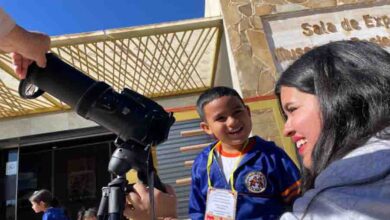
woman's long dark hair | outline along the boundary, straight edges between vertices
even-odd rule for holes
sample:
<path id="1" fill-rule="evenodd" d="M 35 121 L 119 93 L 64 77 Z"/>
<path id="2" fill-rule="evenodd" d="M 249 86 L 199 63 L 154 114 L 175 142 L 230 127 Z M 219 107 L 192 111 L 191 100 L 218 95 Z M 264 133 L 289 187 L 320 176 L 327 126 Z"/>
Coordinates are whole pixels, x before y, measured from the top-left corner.
<path id="1" fill-rule="evenodd" d="M 293 87 L 303 92 L 316 95 L 319 101 L 322 119 L 322 130 L 319 138 L 313 149 L 312 156 L 313 160 L 311 169 L 304 169 L 303 182 L 303 191 L 313 188 L 315 178 L 332 162 L 341 158 L 353 150 L 366 143 L 370 137 L 377 136 L 382 139 L 390 139 L 386 128 L 390 126 L 390 54 L 375 44 L 369 42 L 355 41 L 337 41 L 318 47 L 305 54 L 291 65 L 287 70 L 282 73 L 276 84 L 275 93 L 279 99 L 282 86 Z"/>

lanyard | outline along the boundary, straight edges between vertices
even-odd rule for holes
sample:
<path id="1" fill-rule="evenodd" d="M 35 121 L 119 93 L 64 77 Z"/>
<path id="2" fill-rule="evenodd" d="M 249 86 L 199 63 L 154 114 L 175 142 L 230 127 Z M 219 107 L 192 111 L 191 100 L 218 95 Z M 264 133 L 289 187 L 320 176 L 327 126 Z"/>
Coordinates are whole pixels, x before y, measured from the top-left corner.
<path id="1" fill-rule="evenodd" d="M 242 154 L 247 146 L 249 142 L 249 138 L 244 144 L 244 145 L 241 151 L 240 152 L 239 158 L 235 165 L 235 166 L 231 174 L 230 175 L 230 181 L 229 181 L 231 186 L 232 192 L 236 192 L 236 191 L 234 187 L 234 173 L 242 159 Z M 221 145 L 221 144 L 220 140 L 210 151 L 208 157 L 207 164 L 207 168 L 208 186 L 211 187 L 212 187 L 210 176 L 210 171 L 213 160 L 214 151 L 216 147 L 216 146 Z"/>

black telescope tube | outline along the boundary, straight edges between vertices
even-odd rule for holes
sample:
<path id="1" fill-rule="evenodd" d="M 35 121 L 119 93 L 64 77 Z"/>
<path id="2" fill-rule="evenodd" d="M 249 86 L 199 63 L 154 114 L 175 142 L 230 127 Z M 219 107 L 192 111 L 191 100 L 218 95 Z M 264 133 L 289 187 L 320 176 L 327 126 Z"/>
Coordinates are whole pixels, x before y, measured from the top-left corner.
<path id="1" fill-rule="evenodd" d="M 19 87 L 19 92 L 22 96 L 29 98 L 38 96 L 30 96 L 26 95 L 27 85 L 33 84 L 39 88 L 39 93 L 45 91 L 74 108 L 79 115 L 85 118 L 93 121 L 116 134 L 124 142 L 131 140 L 143 146 L 156 145 L 166 140 L 168 136 L 169 129 L 175 120 L 172 113 L 166 112 L 159 104 L 148 98 L 136 92 L 126 88 L 120 93 L 116 92 L 107 84 L 93 79 L 59 59 L 55 54 L 47 54 L 47 67 L 41 68 L 34 63 L 29 67 L 26 79 L 22 81 Z"/>
<path id="2" fill-rule="evenodd" d="M 78 70 L 67 64 L 51 53 L 48 53 L 46 56 L 48 64 L 46 68 L 40 68 L 34 63 L 30 66 L 28 70 L 28 74 L 27 78 L 29 83 L 34 84 L 42 90 L 48 92 L 55 97 L 60 98 L 60 100 L 64 102 L 72 107 L 76 106 L 79 100 L 87 90 L 87 89 L 96 82 L 88 76 L 80 73 Z"/>

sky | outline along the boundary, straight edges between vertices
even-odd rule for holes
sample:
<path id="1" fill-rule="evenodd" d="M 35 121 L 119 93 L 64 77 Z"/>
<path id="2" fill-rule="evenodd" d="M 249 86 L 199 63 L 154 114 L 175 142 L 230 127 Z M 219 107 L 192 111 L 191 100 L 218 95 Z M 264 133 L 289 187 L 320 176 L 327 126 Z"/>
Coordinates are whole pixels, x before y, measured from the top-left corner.
<path id="1" fill-rule="evenodd" d="M 0 6 L 21 26 L 28 30 L 43 32 L 51 36 L 75 33 L 79 33 L 110 29 L 136 26 L 189 19 L 204 17 L 204 0 L 0 0 Z"/>

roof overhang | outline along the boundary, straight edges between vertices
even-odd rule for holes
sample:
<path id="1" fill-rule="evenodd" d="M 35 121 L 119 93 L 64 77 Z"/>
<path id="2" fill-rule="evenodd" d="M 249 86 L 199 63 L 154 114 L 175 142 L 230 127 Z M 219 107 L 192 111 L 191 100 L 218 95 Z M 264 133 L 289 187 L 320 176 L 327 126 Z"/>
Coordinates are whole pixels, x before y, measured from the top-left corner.
<path id="1" fill-rule="evenodd" d="M 104 81 L 112 86 L 117 92 L 126 87 L 150 98 L 156 98 L 174 96 L 199 92 L 211 87 L 214 83 L 221 38 L 223 28 L 221 16 L 213 18 L 205 18 L 137 27 L 116 29 L 86 33 L 58 36 L 52 37 L 51 52 L 55 53 L 63 60 L 94 79 L 100 81 Z M 24 116 L 39 113 L 68 110 L 69 106 L 57 99 L 47 94 L 33 100 L 26 100 L 19 97 L 18 88 L 19 81 L 12 68 L 12 60 L 10 54 L 0 54 L 0 119 L 4 119 L 19 116 Z"/>

